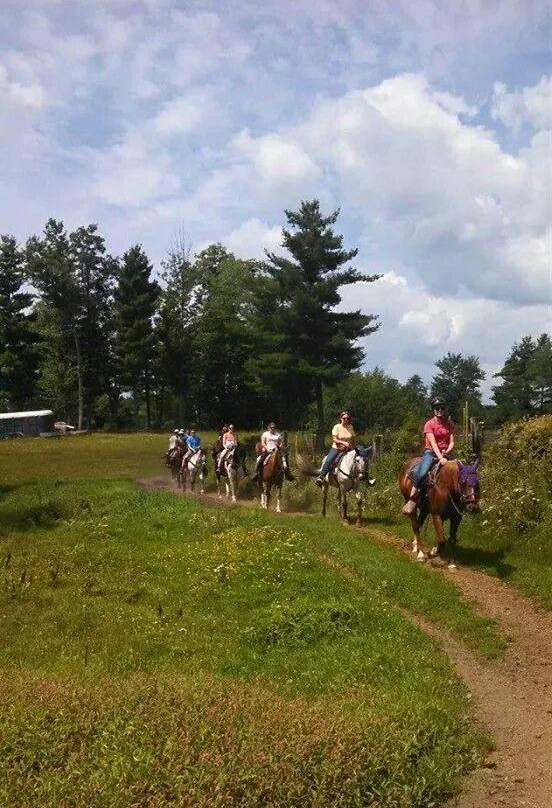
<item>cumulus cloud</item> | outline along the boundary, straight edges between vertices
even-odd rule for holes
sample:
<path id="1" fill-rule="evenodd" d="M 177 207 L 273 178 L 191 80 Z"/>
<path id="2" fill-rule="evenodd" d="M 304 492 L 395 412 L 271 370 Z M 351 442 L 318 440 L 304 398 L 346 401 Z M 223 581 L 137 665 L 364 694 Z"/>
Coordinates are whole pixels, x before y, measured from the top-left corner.
<path id="1" fill-rule="evenodd" d="M 237 228 L 232 231 L 224 241 L 229 250 L 239 257 L 245 259 L 250 258 L 265 259 L 265 250 L 272 252 L 281 253 L 282 229 L 278 226 L 271 227 L 264 222 L 257 218 L 251 218 L 244 222 Z"/>
<path id="2" fill-rule="evenodd" d="M 250 0 L 224 6 L 215 0 L 199 0 L 188 7 L 174 0 L 96 0 L 95 4 L 7 0 L 7 26 L 0 18 L 0 171 L 4 190 L 0 204 L 3 227 L 22 238 L 40 229 L 49 214 L 64 218 L 69 226 L 97 220 L 116 252 L 139 240 L 156 260 L 164 254 L 172 233 L 182 226 L 195 244 L 221 239 L 239 255 L 261 257 L 265 248 L 278 249 L 284 208 L 295 208 L 301 199 L 317 196 L 326 210 L 343 207 L 339 223 L 348 244 L 360 244 L 360 257 L 373 273 L 386 268 L 384 281 L 350 290 L 350 303 L 382 315 L 382 329 L 367 341 L 368 363 L 379 363 L 403 377 L 430 365 L 442 348 L 483 353 L 484 362 L 499 364 L 514 338 L 550 325 L 544 302 L 550 294 L 550 78 L 534 79 L 546 38 L 541 24 L 548 12 L 545 0 L 470 0 L 449 5 L 436 0 L 370 0 L 360 4 L 354 0 L 284 0 L 265 8 Z"/>
<path id="3" fill-rule="evenodd" d="M 538 129 L 552 129 L 552 80 L 550 76 L 543 76 L 536 85 L 525 87 L 518 91 L 508 92 L 507 86 L 499 81 L 494 84 L 492 103 L 492 115 L 495 120 L 499 120 L 506 126 L 518 132 L 525 125 L 530 125 Z"/>
<path id="4" fill-rule="evenodd" d="M 537 334 L 545 330 L 550 318 L 550 308 L 544 304 L 523 306 L 468 295 L 450 296 L 433 293 L 421 282 L 411 281 L 403 274 L 405 267 L 398 270 L 387 270 L 378 282 L 367 284 L 357 284 L 344 292 L 343 308 L 361 308 L 365 311 L 380 313 L 381 329 L 363 341 L 367 367 L 382 366 L 403 381 L 417 372 L 429 382 L 435 373 L 434 362 L 449 351 L 480 356 L 487 377 L 482 389 L 488 397 L 494 382 L 492 376 L 502 365 L 510 346 L 524 334 Z M 373 272 L 373 266 L 366 271 Z"/>

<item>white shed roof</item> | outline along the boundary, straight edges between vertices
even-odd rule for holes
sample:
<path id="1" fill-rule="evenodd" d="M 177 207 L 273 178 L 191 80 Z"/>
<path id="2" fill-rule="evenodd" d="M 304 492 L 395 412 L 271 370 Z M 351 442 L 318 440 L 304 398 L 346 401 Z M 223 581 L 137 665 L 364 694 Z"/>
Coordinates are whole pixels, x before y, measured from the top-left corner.
<path id="1" fill-rule="evenodd" d="M 9 419 L 13 419 L 33 417 L 48 416 L 53 414 L 51 410 L 41 410 L 37 411 L 17 412 L 0 413 L 0 420 Z"/>

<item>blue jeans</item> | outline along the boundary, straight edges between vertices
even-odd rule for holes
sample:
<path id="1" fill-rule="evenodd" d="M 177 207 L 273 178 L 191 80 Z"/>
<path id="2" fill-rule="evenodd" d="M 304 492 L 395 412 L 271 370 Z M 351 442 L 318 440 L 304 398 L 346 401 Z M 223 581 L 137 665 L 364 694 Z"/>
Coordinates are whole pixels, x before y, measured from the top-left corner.
<path id="1" fill-rule="evenodd" d="M 325 477 L 328 473 L 332 464 L 340 453 L 340 450 L 333 447 L 331 447 L 324 462 L 320 471 L 320 477 Z"/>
<path id="2" fill-rule="evenodd" d="M 432 464 L 437 457 L 431 449 L 425 449 L 421 459 L 416 467 L 411 471 L 410 476 L 413 481 L 416 488 L 420 488 L 431 467 Z"/>

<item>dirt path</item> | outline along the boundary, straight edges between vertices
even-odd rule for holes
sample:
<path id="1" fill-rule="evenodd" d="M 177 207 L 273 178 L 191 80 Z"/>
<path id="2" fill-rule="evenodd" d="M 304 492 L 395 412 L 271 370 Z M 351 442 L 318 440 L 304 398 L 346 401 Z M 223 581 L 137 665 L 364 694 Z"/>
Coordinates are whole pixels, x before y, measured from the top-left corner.
<path id="1" fill-rule="evenodd" d="M 417 616 L 407 615 L 437 642 L 452 660 L 459 674 L 466 683 L 475 702 L 475 711 L 482 725 L 494 738 L 497 747 L 485 766 L 466 781 L 461 794 L 452 804 L 458 808 L 552 808 L 552 615 L 525 598 L 500 580 L 466 567 L 460 567 L 453 573 L 437 568 L 435 573 L 447 575 L 457 586 L 478 613 L 496 619 L 509 642 L 504 661 L 497 663 L 488 663 L 480 659 L 449 634 Z M 408 549 L 401 539 L 372 527 L 357 528 L 377 540 L 392 544 L 408 553 Z M 171 480 L 165 476 L 137 482 L 149 490 L 176 490 Z M 355 574 L 327 555 L 322 559 L 344 574 Z M 219 500 L 215 494 L 208 492 L 202 496 L 211 503 L 226 505 L 227 500 Z M 256 507 L 257 502 L 241 501 L 240 505 Z"/>

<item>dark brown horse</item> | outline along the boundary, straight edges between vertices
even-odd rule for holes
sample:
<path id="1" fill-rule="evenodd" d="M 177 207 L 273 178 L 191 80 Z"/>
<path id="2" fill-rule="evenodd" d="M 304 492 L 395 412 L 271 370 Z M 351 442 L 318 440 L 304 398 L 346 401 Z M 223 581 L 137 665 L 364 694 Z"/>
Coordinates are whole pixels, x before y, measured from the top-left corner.
<path id="1" fill-rule="evenodd" d="M 449 541 L 451 548 L 450 567 L 454 566 L 453 558 L 458 529 L 464 512 L 479 512 L 478 498 L 479 494 L 479 482 L 477 471 L 479 461 L 477 459 L 473 465 L 464 465 L 458 461 L 449 461 L 440 468 L 435 483 L 430 485 L 420 493 L 417 509 L 410 515 L 414 535 L 412 550 L 418 560 L 425 560 L 440 555 L 446 540 L 443 526 L 446 520 L 450 520 L 450 530 Z M 420 530 L 428 516 L 432 516 L 438 544 L 428 553 L 423 546 L 420 534 Z M 399 488 L 406 502 L 409 498 L 412 482 L 408 474 L 421 458 L 415 457 L 407 461 L 402 470 L 399 479 Z"/>
<path id="2" fill-rule="evenodd" d="M 178 446 L 169 451 L 166 462 L 171 472 L 172 477 L 178 484 L 180 487 L 180 481 L 181 465 L 184 452 L 181 447 Z"/>
<path id="3" fill-rule="evenodd" d="M 272 487 L 276 487 L 277 493 L 276 513 L 281 513 L 281 494 L 284 478 L 284 468 L 282 452 L 279 448 L 270 453 L 259 473 L 259 488 L 262 508 L 268 509 Z"/>

